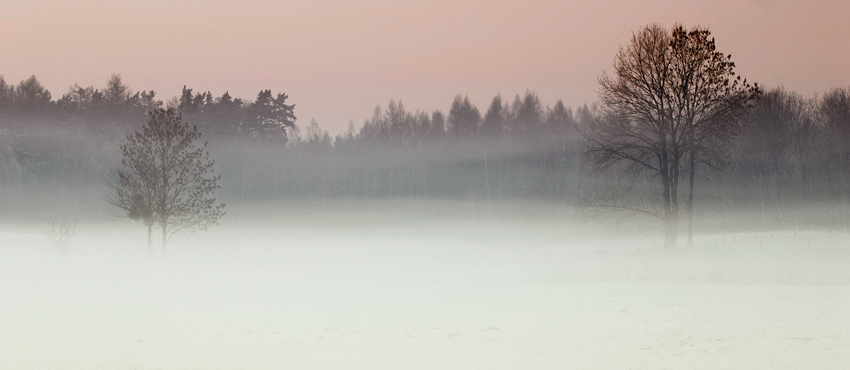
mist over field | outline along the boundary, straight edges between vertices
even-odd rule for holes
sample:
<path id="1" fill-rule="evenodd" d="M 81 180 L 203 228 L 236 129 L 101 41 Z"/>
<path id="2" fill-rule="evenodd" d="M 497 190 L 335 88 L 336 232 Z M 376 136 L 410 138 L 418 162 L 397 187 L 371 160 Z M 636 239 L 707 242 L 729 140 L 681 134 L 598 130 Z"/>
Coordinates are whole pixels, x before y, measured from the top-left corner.
<path id="1" fill-rule="evenodd" d="M 0 311 L 0 367 L 28 369 L 59 368 L 380 368 L 442 368 L 675 367 L 705 369 L 730 367 L 843 368 L 849 360 L 850 321 L 845 313 L 850 301 L 850 236 L 825 230 L 746 231 L 732 227 L 762 215 L 741 213 L 710 219 L 712 230 L 698 233 L 694 248 L 664 250 L 656 221 L 612 219 L 594 222 L 570 207 L 557 209 L 536 201 L 484 202 L 449 200 L 355 200 L 333 199 L 291 200 L 253 204 L 232 203 L 220 225 L 198 236 L 176 235 L 167 256 L 147 257 L 144 228 L 134 222 L 109 217 L 93 193 L 82 199 L 58 196 L 46 199 L 79 216 L 79 231 L 64 256 L 38 230 L 39 213 L 3 218 L 0 233 Z"/>

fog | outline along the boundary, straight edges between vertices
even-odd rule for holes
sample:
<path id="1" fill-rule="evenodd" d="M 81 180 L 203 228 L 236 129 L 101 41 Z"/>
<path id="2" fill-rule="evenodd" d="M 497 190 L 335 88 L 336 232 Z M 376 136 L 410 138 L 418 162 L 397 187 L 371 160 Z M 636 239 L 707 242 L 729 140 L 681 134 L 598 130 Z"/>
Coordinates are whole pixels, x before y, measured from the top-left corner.
<path id="1" fill-rule="evenodd" d="M 847 89 L 832 89 L 821 97 L 808 98 L 773 88 L 746 113 L 740 132 L 710 151 L 694 172 L 693 193 L 687 185 L 683 158 L 674 215 L 664 214 L 664 186 L 657 175 L 620 163 L 594 163 L 591 131 L 611 119 L 595 107 L 544 106 L 532 90 L 509 99 L 496 95 L 483 114 L 466 96 L 456 95 L 448 110 L 409 110 L 398 100 L 375 108 L 373 117 L 332 139 L 317 121 L 297 122 L 287 95 L 263 89 L 253 101 L 184 88 L 181 97 L 164 103 L 150 91 L 135 93 L 114 74 L 103 90 L 75 86 L 55 102 L 34 76 L 12 87 L 0 79 L 0 317 L 0 369 L 197 369 L 600 368 L 803 368 L 844 369 L 850 367 L 850 233 L 850 170 Z M 189 131 L 201 150 L 190 168 L 208 169 L 198 177 L 216 178 L 202 193 L 212 206 L 224 203 L 225 215 L 198 221 L 205 203 L 197 201 L 189 211 L 168 214 L 146 196 L 159 190 L 120 181 L 119 171 L 147 153 L 125 150 L 134 136 L 165 115 Z M 157 237 L 148 248 L 149 229 L 155 234 L 168 222 L 206 222 L 209 227 L 166 235 L 168 253 Z M 144 180 L 142 169 L 161 163 L 151 159 L 131 173 Z M 693 196 L 692 230 L 687 205 Z"/>
<path id="2" fill-rule="evenodd" d="M 59 368 L 218 369 L 241 368 L 514 368 L 807 368 L 841 369 L 850 363 L 850 320 L 845 313 L 850 301 L 850 239 L 847 234 L 818 230 L 755 232 L 700 232 L 692 249 L 664 250 L 656 221 L 638 218 L 595 220 L 572 207 L 556 210 L 540 202 L 522 201 L 488 203 L 451 200 L 356 200 L 334 199 L 291 200 L 250 204 L 231 203 L 220 225 L 201 235 L 177 234 L 167 256 L 147 257 L 144 227 L 134 221 L 112 218 L 93 195 L 50 199 L 73 209 L 89 210 L 65 255 L 59 254 L 34 222 L 4 216 L 0 230 L 0 333 L 0 368 Z M 737 221 L 753 218 L 751 214 L 735 213 Z"/>

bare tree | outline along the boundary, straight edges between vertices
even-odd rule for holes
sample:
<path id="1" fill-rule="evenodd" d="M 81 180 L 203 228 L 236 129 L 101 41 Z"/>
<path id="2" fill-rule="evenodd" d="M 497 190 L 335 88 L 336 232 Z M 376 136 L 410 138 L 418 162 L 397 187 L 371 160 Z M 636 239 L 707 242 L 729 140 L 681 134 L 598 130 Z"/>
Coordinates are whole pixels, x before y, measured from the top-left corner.
<path id="1" fill-rule="evenodd" d="M 178 231 L 203 231 L 224 215 L 224 203 L 216 204 L 214 193 L 219 187 L 218 182 L 221 175 L 213 176 L 214 161 L 210 160 L 206 142 L 201 147 L 195 144 L 201 136 L 196 127 L 189 127 L 174 108 L 158 109 L 150 112 L 148 122 L 141 130 L 129 135 L 121 148 L 123 156 L 120 169 L 115 170 L 107 182 L 112 191 L 107 201 L 126 212 L 126 217 L 143 222 L 148 228 L 149 250 L 152 254 L 151 237 L 153 224 L 157 223 L 161 228 L 163 254 L 166 254 L 168 240 Z"/>
<path id="2" fill-rule="evenodd" d="M 688 33 L 679 25 L 671 32 L 657 25 L 651 25 L 634 34 L 629 46 L 620 49 L 615 58 L 613 77 L 604 73 L 600 79 L 601 117 L 593 121 L 585 134 L 585 150 L 589 160 L 597 170 L 617 169 L 633 174 L 629 178 L 637 179 L 640 174 L 647 175 L 659 184 L 661 189 L 660 208 L 633 207 L 621 206 L 624 210 L 652 215 L 663 221 L 665 230 L 665 247 L 675 247 L 679 220 L 679 184 L 683 171 L 688 171 L 692 191 L 693 185 L 693 171 L 700 157 L 707 161 L 735 136 L 734 120 L 740 107 L 754 97 L 758 90 L 733 77 L 733 65 L 728 57 L 717 52 L 707 30 L 696 28 Z M 692 192 L 688 202 L 690 211 L 692 203 Z"/>
<path id="3" fill-rule="evenodd" d="M 586 134 L 585 149 L 588 159 L 597 170 L 609 169 L 620 163 L 624 163 L 623 170 L 633 173 L 649 173 L 659 181 L 662 188 L 661 209 L 630 209 L 657 217 L 665 223 L 665 246 L 674 248 L 678 226 L 678 185 L 681 160 L 685 151 L 684 132 L 670 117 L 673 105 L 670 90 L 671 59 L 669 48 L 670 38 L 666 30 L 656 25 L 650 25 L 634 35 L 628 47 L 620 49 L 615 58 L 614 77 L 604 73 L 600 79 L 601 90 L 599 94 L 602 112 L 600 119 L 592 121 Z"/>
<path id="4" fill-rule="evenodd" d="M 71 240 L 79 229 L 76 222 L 63 219 L 56 219 L 50 218 L 44 225 L 40 225 L 39 229 L 50 242 L 63 254 L 67 254 L 69 245 Z"/>
<path id="5" fill-rule="evenodd" d="M 730 56 L 717 51 L 714 39 L 706 28 L 696 27 L 688 31 L 678 24 L 672 31 L 672 38 L 669 44 L 672 62 L 670 88 L 673 105 L 670 120 L 684 129 L 687 155 L 688 187 L 687 212 L 688 228 L 688 246 L 693 246 L 693 211 L 695 172 L 698 164 L 704 164 L 715 169 L 720 168 L 728 157 L 734 140 L 742 131 L 742 117 L 752 101 L 760 96 L 758 85 L 751 86 L 733 71 L 735 66 Z"/>

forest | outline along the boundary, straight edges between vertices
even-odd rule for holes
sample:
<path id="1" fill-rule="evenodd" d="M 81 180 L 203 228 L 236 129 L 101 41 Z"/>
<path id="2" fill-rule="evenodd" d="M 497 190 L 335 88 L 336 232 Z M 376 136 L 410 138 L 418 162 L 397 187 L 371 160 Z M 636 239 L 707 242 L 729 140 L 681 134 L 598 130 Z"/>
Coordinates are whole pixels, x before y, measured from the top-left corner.
<path id="1" fill-rule="evenodd" d="M 0 80 L 0 201 L 34 196 L 34 192 L 54 191 L 83 192 L 102 186 L 103 176 L 121 160 L 118 147 L 125 137 L 145 123 L 147 110 L 168 106 L 178 109 L 186 122 L 199 128 L 222 177 L 220 196 L 232 204 L 296 198 L 411 199 L 450 199 L 475 201 L 532 200 L 551 205 L 575 206 L 599 204 L 594 200 L 618 197 L 617 204 L 640 203 L 656 189 L 644 180 L 609 171 L 594 171 L 587 163 L 582 144 L 588 127 L 602 115 L 595 104 L 571 108 L 559 102 L 546 107 L 532 90 L 507 99 L 497 94 L 483 113 L 464 95 L 455 96 L 446 115 L 442 110 L 410 110 L 399 100 L 375 107 L 373 115 L 358 127 L 351 121 L 346 132 L 332 138 L 314 119 L 304 126 L 296 123 L 297 110 L 285 94 L 262 90 L 253 101 L 184 88 L 179 97 L 163 102 L 154 91 L 136 91 L 122 82 L 120 75 L 113 74 L 102 88 L 73 86 L 57 99 L 33 76 L 14 85 Z M 695 203 L 703 210 L 721 213 L 740 206 L 763 213 L 759 227 L 789 229 L 799 227 L 847 229 L 850 217 L 850 88 L 836 88 L 810 98 L 782 88 L 771 88 L 748 108 L 741 132 L 734 139 L 734 144 L 720 162 L 697 166 Z M 599 213 L 617 210 L 597 206 Z M 16 212 L 4 206 L 6 215 Z"/>

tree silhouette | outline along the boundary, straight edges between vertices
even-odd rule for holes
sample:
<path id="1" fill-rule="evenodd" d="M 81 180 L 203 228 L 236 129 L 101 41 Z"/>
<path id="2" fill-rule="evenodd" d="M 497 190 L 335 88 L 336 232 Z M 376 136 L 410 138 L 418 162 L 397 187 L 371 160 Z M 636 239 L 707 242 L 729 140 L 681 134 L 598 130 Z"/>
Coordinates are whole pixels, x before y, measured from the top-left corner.
<path id="1" fill-rule="evenodd" d="M 181 115 L 173 109 L 158 109 L 150 112 L 148 122 L 141 130 L 129 135 L 121 148 L 123 156 L 120 168 L 114 171 L 108 182 L 113 192 L 107 201 L 125 211 L 127 217 L 143 222 L 148 228 L 149 253 L 151 251 L 151 229 L 155 221 L 162 229 L 162 250 L 165 255 L 169 238 L 180 230 L 203 231 L 224 215 L 224 203 L 217 204 L 213 194 L 219 187 L 218 183 L 220 176 L 212 176 L 214 163 L 206 150 L 207 142 L 198 147 L 196 142 L 202 137 L 195 126 L 191 127 L 183 121 Z"/>
<path id="2" fill-rule="evenodd" d="M 688 193 L 687 205 L 688 227 L 688 245 L 693 246 L 693 213 L 694 185 L 696 166 L 702 163 L 718 169 L 728 155 L 734 139 L 742 132 L 742 117 L 751 102 L 759 97 L 761 92 L 757 85 L 751 86 L 733 71 L 735 66 L 731 59 L 731 55 L 726 55 L 716 50 L 715 41 L 707 29 L 696 27 L 687 32 L 681 24 L 674 27 L 669 45 L 670 53 L 670 96 L 672 103 L 670 115 L 671 123 L 684 129 L 687 157 Z"/>
<path id="3" fill-rule="evenodd" d="M 258 95 L 256 101 L 249 106 L 247 119 L 242 125 L 242 130 L 250 136 L 266 139 L 286 141 L 286 129 L 294 126 L 296 118 L 294 114 L 294 109 L 295 105 L 287 105 L 285 100 L 289 97 L 285 94 L 278 94 L 276 98 L 272 96 L 271 90 L 262 90 Z"/>
<path id="4" fill-rule="evenodd" d="M 543 123 L 545 113 L 541 102 L 536 93 L 528 90 L 523 97 L 516 95 L 511 107 L 511 115 L 508 125 L 511 135 L 518 137 L 527 137 L 536 133 L 541 127 Z"/>
<path id="5" fill-rule="evenodd" d="M 690 183 L 689 212 L 692 204 L 694 169 L 698 160 L 708 161 L 728 147 L 738 132 L 736 120 L 747 103 L 758 96 L 760 90 L 735 77 L 730 57 L 717 52 L 707 30 L 696 28 L 688 32 L 678 25 L 670 32 L 657 25 L 651 25 L 634 34 L 628 47 L 620 49 L 615 58 L 614 75 L 603 74 L 600 80 L 601 89 L 599 95 L 604 117 L 593 122 L 587 135 L 586 152 L 590 160 L 597 169 L 609 169 L 623 163 L 622 169 L 634 175 L 649 173 L 661 187 L 660 208 L 618 207 L 655 216 L 661 219 L 665 226 L 665 247 L 675 247 L 679 220 L 679 184 L 683 170 L 688 172 Z"/>
<path id="6" fill-rule="evenodd" d="M 480 129 L 483 137 L 492 137 L 497 138 L 502 136 L 504 132 L 506 124 L 506 107 L 504 106 L 500 95 L 496 95 L 491 102 L 490 106 L 486 112 Z"/>
<path id="7" fill-rule="evenodd" d="M 478 125 L 481 118 L 479 110 L 470 101 L 468 96 L 462 97 L 458 94 L 455 98 L 450 109 L 448 120 L 450 131 L 456 136 L 460 138 L 471 138 L 476 136 L 478 129 Z"/>
<path id="8" fill-rule="evenodd" d="M 29 118 L 42 119 L 52 113 L 52 107 L 51 94 L 47 89 L 43 87 L 39 80 L 33 75 L 27 79 L 20 82 L 15 89 L 14 100 L 15 107 L 18 113 L 23 117 Z"/>

